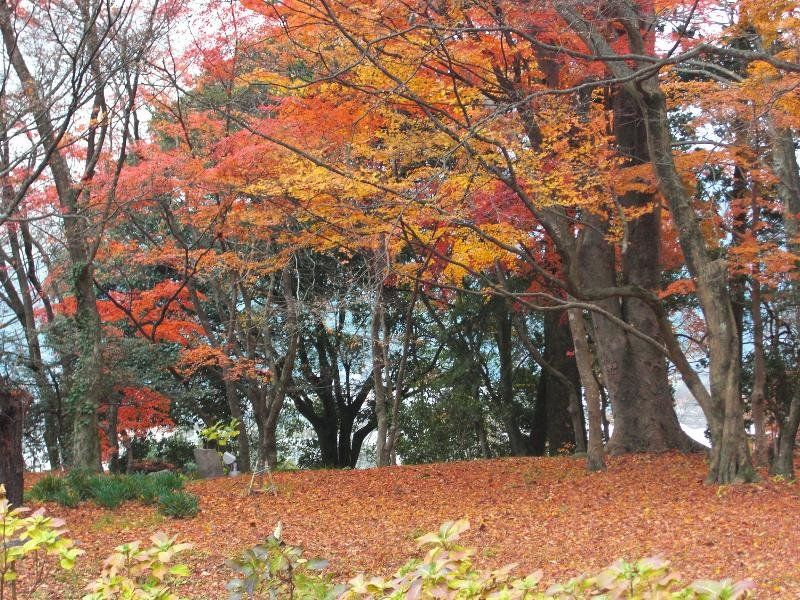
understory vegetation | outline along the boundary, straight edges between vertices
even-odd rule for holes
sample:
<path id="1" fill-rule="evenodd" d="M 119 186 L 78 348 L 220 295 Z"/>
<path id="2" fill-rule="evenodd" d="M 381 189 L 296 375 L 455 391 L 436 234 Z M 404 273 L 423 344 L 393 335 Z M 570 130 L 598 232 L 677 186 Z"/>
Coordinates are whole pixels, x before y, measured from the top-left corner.
<path id="1" fill-rule="evenodd" d="M 31 488 L 28 493 L 30 499 L 42 502 L 54 502 L 62 506 L 75 508 L 83 501 L 91 501 L 104 508 L 115 509 L 127 501 L 137 501 L 147 505 L 157 504 L 159 512 L 165 515 L 178 518 L 195 516 L 199 510 L 197 497 L 182 490 L 184 482 L 183 476 L 173 472 L 159 472 L 150 474 L 104 475 L 88 471 L 72 470 L 65 477 L 47 474 L 40 478 Z"/>

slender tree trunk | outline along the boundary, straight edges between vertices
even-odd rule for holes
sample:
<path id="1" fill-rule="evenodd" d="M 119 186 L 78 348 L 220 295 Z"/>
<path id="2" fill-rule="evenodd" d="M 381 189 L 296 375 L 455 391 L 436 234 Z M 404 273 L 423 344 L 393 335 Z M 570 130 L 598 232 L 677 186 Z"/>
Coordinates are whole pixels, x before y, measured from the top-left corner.
<path id="1" fill-rule="evenodd" d="M 237 466 L 244 472 L 250 471 L 251 465 L 250 450 L 250 446 L 239 398 L 239 390 L 236 382 L 229 378 L 227 369 L 223 369 L 222 375 L 224 383 L 226 400 L 232 417 L 238 420 L 238 424 L 237 449 L 238 453 L 237 460 Z M 246 380 L 247 385 L 256 386 L 256 382 Z"/>
<path id="2" fill-rule="evenodd" d="M 723 260 L 714 260 L 709 256 L 696 214 L 673 161 L 670 135 L 668 130 L 665 97 L 652 81 L 641 97 L 641 104 L 646 116 L 650 157 L 662 192 L 670 205 L 679 236 L 679 240 L 690 272 L 695 278 L 697 294 L 705 318 L 709 353 L 709 377 L 712 405 L 706 413 L 712 435 L 712 449 L 707 482 L 720 484 L 752 481 L 758 478 L 753 468 L 744 427 L 743 406 L 740 389 L 739 338 L 727 283 L 727 269 Z"/>
<path id="3" fill-rule="evenodd" d="M 277 465 L 277 439 L 276 434 L 278 419 L 286 398 L 288 387 L 291 381 L 296 358 L 299 339 L 299 310 L 297 298 L 294 291 L 294 280 L 292 273 L 291 264 L 287 264 L 281 272 L 281 286 L 286 308 L 286 328 L 288 340 L 287 347 L 283 360 L 274 376 L 269 393 L 269 400 L 265 404 L 264 420 L 261 424 L 260 462 L 267 465 L 273 470 Z"/>
<path id="4" fill-rule="evenodd" d="M 588 434 L 587 469 L 591 471 L 598 471 L 606 469 L 605 465 L 600 412 L 602 408 L 601 402 L 600 391 L 593 373 L 591 352 L 589 346 L 583 312 L 578 309 L 569 309 L 568 314 L 570 329 L 572 333 L 577 365 L 584 388 L 589 423 Z"/>
<path id="5" fill-rule="evenodd" d="M 385 247 L 385 239 L 381 238 L 380 245 L 375 254 L 374 261 L 375 290 L 371 318 L 371 351 L 372 369 L 374 380 L 373 390 L 375 401 L 375 411 L 377 426 L 376 457 L 376 463 L 378 467 L 391 465 L 391 449 L 388 445 L 389 417 L 387 402 L 387 360 L 389 343 L 385 317 L 385 299 L 384 280 L 388 263 L 387 251 Z"/>
<path id="6" fill-rule="evenodd" d="M 760 284 L 755 277 L 752 282 L 751 301 L 751 312 L 753 324 L 753 347 L 754 357 L 753 380 L 751 396 L 751 414 L 754 427 L 754 450 L 753 455 L 754 463 L 758 466 L 763 467 L 769 465 L 769 445 L 766 433 L 766 363 L 765 359 L 763 321 L 761 313 L 761 295 Z"/>

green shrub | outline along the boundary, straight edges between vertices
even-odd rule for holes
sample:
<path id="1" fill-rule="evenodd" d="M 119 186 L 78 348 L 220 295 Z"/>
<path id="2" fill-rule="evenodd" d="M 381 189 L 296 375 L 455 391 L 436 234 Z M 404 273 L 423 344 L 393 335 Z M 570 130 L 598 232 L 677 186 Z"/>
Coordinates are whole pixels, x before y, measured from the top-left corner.
<path id="1" fill-rule="evenodd" d="M 563 584 L 555 584 L 544 590 L 540 586 L 541 570 L 521 578 L 512 576 L 513 564 L 491 571 L 477 570 L 471 561 L 476 551 L 457 545 L 458 537 L 470 526 L 467 520 L 444 523 L 438 531 L 417 538 L 418 545 L 427 550 L 423 558 L 410 560 L 389 578 L 360 575 L 345 584 L 335 585 L 329 576 L 316 572 L 325 566 L 325 562 L 303 559 L 301 549 L 288 545 L 282 540 L 280 524 L 266 542 L 247 550 L 239 558 L 227 562 L 238 574 L 227 585 L 231 600 L 246 598 L 277 598 L 361 600 L 381 600 L 451 598 L 465 599 L 520 600 L 607 598 L 646 600 L 736 600 L 748 597 L 753 586 L 749 581 L 697 581 L 687 586 L 682 585 L 667 561 L 651 558 L 632 563 L 618 561 L 597 574 L 580 575 Z"/>
<path id="2" fill-rule="evenodd" d="M 133 492 L 131 484 L 126 478 L 113 476 L 99 476 L 93 479 L 91 487 L 91 498 L 96 504 L 109 509 L 113 509 L 117 508 L 125 501 L 130 499 Z"/>
<path id="3" fill-rule="evenodd" d="M 80 502 L 80 498 L 70 487 L 65 487 L 65 488 L 54 493 L 52 497 L 52 500 L 62 506 L 70 508 L 74 508 L 78 506 Z"/>
<path id="4" fill-rule="evenodd" d="M 143 504 L 147 505 L 154 504 L 161 496 L 182 488 L 183 484 L 183 480 L 177 474 L 171 473 L 155 473 L 157 474 L 142 475 L 139 485 L 139 490 L 138 498 Z"/>
<path id="5" fill-rule="evenodd" d="M 168 472 L 159 472 L 151 474 L 147 476 L 150 480 L 160 487 L 171 490 L 177 490 L 182 489 L 184 481 L 180 474 L 170 471 Z"/>
<path id="6" fill-rule="evenodd" d="M 67 474 L 66 479 L 72 489 L 81 500 L 88 500 L 92 498 L 93 486 L 99 476 L 96 472 L 86 469 L 74 469 Z"/>
<path id="7" fill-rule="evenodd" d="M 29 492 L 29 497 L 34 500 L 44 502 L 59 502 L 70 490 L 68 482 L 63 478 L 51 474 L 47 474 L 37 481 L 31 488 Z"/>
<path id="8" fill-rule="evenodd" d="M 193 494 L 181 491 L 172 491 L 161 495 L 158 500 L 158 509 L 161 514 L 175 518 L 187 518 L 196 516 L 199 511 L 199 498 Z"/>

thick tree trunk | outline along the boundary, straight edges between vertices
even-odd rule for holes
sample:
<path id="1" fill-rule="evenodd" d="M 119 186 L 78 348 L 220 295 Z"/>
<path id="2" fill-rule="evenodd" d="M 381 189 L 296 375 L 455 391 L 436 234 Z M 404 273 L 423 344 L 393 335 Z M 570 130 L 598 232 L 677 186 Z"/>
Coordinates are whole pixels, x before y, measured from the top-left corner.
<path id="1" fill-rule="evenodd" d="M 800 233 L 800 176 L 792 131 L 782 130 L 772 127 L 770 132 L 772 139 L 772 161 L 777 180 L 777 191 L 783 207 L 787 244 L 796 257 L 800 254 L 800 244 L 797 240 Z M 796 384 L 786 415 L 779 419 L 779 436 L 775 455 L 771 468 L 771 473 L 789 478 L 794 478 L 793 458 L 795 442 L 800 424 L 800 387 Z M 789 291 L 789 301 L 790 321 L 800 327 L 800 283 L 792 280 Z"/>
<path id="2" fill-rule="evenodd" d="M 711 428 L 712 446 L 708 482 L 724 484 L 739 481 L 751 481 L 757 478 L 750 456 L 744 429 L 743 406 L 740 390 L 739 340 L 727 284 L 727 270 L 724 261 L 715 260 L 709 252 L 691 198 L 674 162 L 665 96 L 656 77 L 637 81 L 630 63 L 618 60 L 605 32 L 583 16 L 580 5 L 568 0 L 555 0 L 554 6 L 569 27 L 580 36 L 594 54 L 611 58 L 603 61 L 613 76 L 625 80 L 620 86 L 637 104 L 647 132 L 647 156 L 654 172 L 659 190 L 668 203 L 688 269 L 695 280 L 697 295 L 705 320 L 709 351 L 710 393 L 702 387 L 696 374 L 687 370 L 687 361 L 679 356 L 675 341 L 667 339 L 673 360 L 678 361 L 681 371 L 703 409 Z M 649 33 L 640 29 L 647 19 L 642 19 L 635 4 L 624 0 L 611 0 L 607 6 L 607 15 L 623 23 L 630 46 L 646 51 L 650 44 Z"/>
<path id="3" fill-rule="evenodd" d="M 788 479 L 794 479 L 794 452 L 795 442 L 800 424 L 800 386 L 796 386 L 790 402 L 788 414 L 781 420 L 777 446 L 775 455 L 770 470 L 771 474 L 783 476 Z"/>
<path id="4" fill-rule="evenodd" d="M 23 449 L 22 445 L 24 418 L 27 401 L 25 394 L 19 390 L 15 390 L 4 380 L 0 380 L 0 482 L 5 486 L 7 498 L 11 504 L 18 507 L 22 505 L 24 468 Z"/>
<path id="5" fill-rule="evenodd" d="M 594 313 L 593 320 L 597 351 L 614 418 L 614 427 L 608 446 L 609 453 L 681 451 L 686 452 L 692 450 L 692 441 L 680 427 L 671 394 L 666 359 L 662 353 L 647 342 L 627 332 L 605 317 Z M 579 261 L 583 267 L 582 282 L 586 287 L 613 287 L 617 285 L 636 285 L 647 290 L 656 290 L 660 279 L 660 217 L 659 202 L 652 193 L 628 192 L 619 198 L 620 207 L 650 210 L 646 214 L 625 223 L 619 273 L 613 246 L 606 239 L 607 224 L 595 217 L 588 217 L 591 222 L 585 231 Z M 640 111 L 631 97 L 623 91 L 617 91 L 613 96 L 615 142 L 621 155 L 626 157 L 629 167 L 647 162 L 646 132 Z M 639 298 L 624 297 L 603 300 L 598 303 L 602 308 L 655 340 L 661 337 L 658 321 L 651 308 Z"/>

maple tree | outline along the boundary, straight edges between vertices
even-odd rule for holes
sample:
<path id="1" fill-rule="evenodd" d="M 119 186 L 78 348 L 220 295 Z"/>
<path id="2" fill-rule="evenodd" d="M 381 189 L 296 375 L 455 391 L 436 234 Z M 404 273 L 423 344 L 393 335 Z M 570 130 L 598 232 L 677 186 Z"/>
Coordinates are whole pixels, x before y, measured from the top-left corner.
<path id="1" fill-rule="evenodd" d="M 467 420 L 475 436 L 467 455 L 587 452 L 590 469 L 604 469 L 604 454 L 702 449 L 681 429 L 672 386 L 678 376 L 705 413 L 710 445 L 709 483 L 756 480 L 753 463 L 792 477 L 794 444 L 800 424 L 800 387 L 795 382 L 797 346 L 798 105 L 797 4 L 742 0 L 727 12 L 713 2 L 613 0 L 602 5 L 577 0 L 341 3 L 328 0 L 245 1 L 237 3 L 206 2 L 194 12 L 171 5 L 139 7 L 127 16 L 143 36 L 129 41 L 109 12 L 75 40 L 110 58 L 62 67 L 81 76 L 73 111 L 36 120 L 49 92 L 38 67 L 25 76 L 27 40 L 39 21 L 21 5 L 6 6 L 3 36 L 14 73 L 7 133 L 19 136 L 22 122 L 33 132 L 27 154 L 6 142 L 5 220 L 0 258 L 6 270 L 1 299 L 19 323 L 36 400 L 34 410 L 51 465 L 99 466 L 98 423 L 114 447 L 118 397 L 133 389 L 159 395 L 146 414 L 190 425 L 237 419 L 237 453 L 241 467 L 278 464 L 279 428 L 288 406 L 308 423 L 322 465 L 354 466 L 367 436 L 374 438 L 377 465 L 395 464 L 410 450 L 411 425 L 435 430 L 434 415 L 454 413 L 454 398 L 470 398 L 450 429 Z M 150 349 L 164 360 L 124 372 L 116 343 Z M 175 44 L 167 25 L 202 25 L 214 33 Z M 37 240 L 38 220 L 56 242 Z M 753 421 L 753 458 L 746 425 Z"/>

